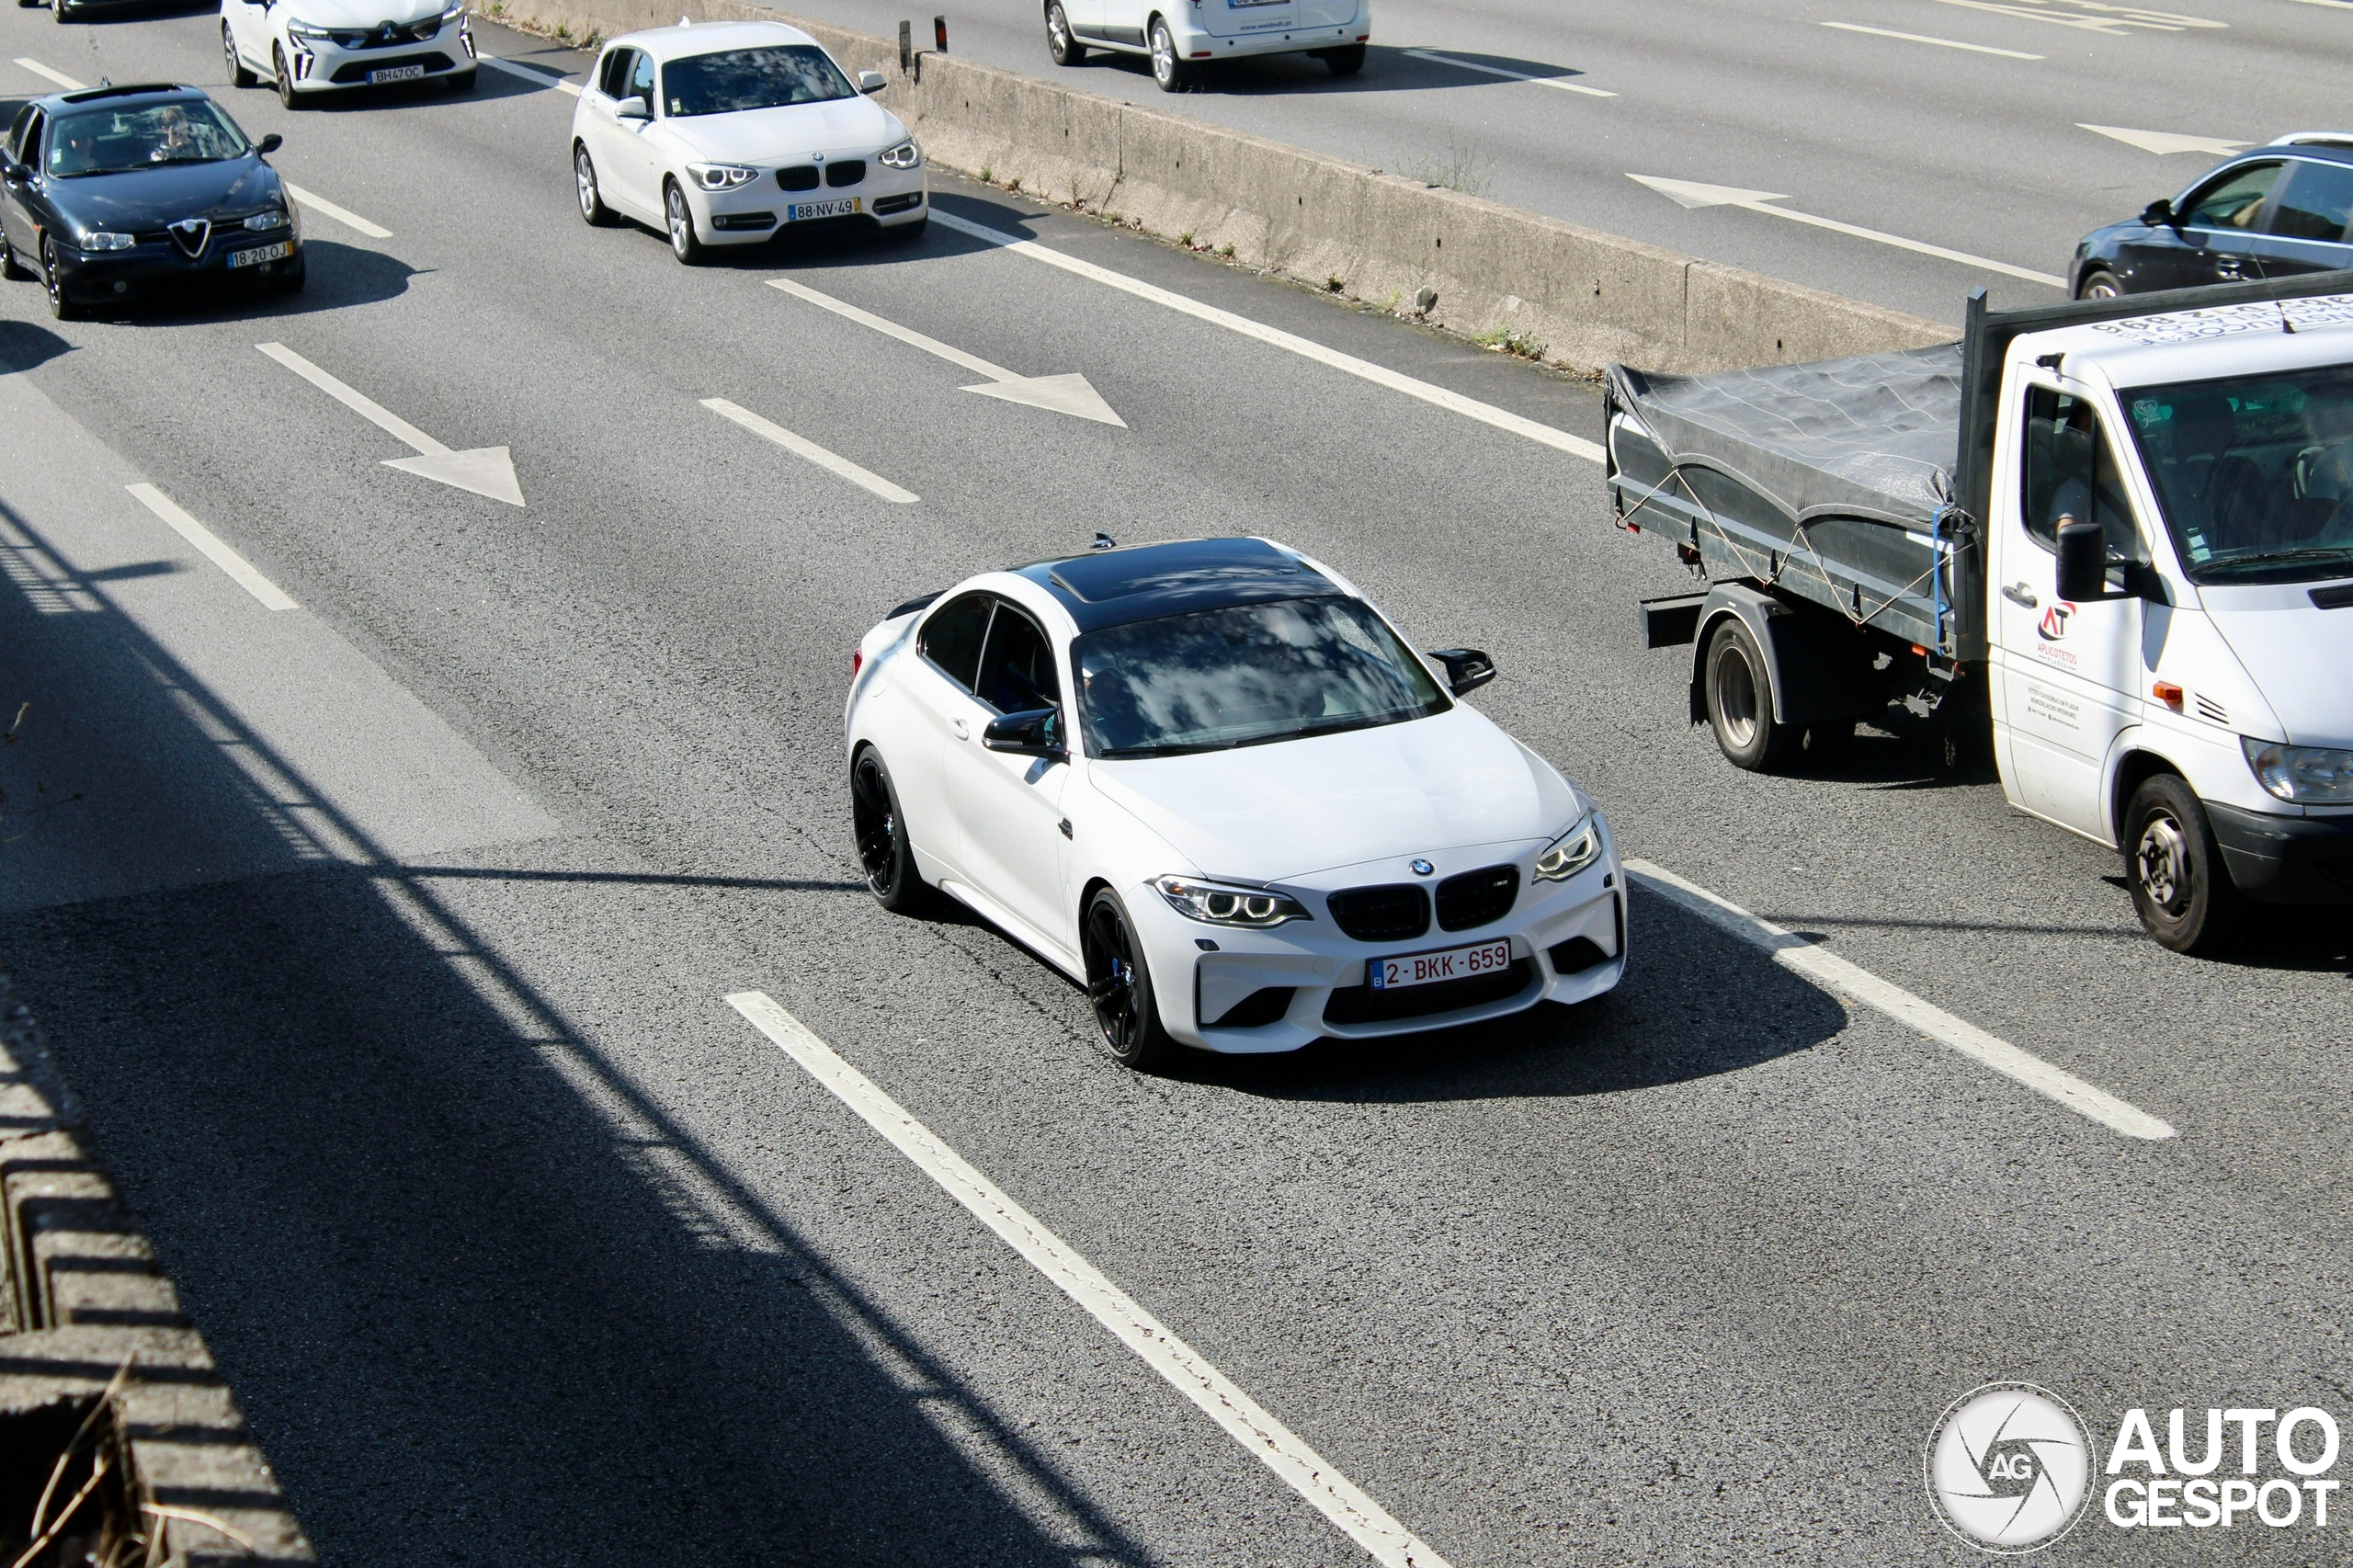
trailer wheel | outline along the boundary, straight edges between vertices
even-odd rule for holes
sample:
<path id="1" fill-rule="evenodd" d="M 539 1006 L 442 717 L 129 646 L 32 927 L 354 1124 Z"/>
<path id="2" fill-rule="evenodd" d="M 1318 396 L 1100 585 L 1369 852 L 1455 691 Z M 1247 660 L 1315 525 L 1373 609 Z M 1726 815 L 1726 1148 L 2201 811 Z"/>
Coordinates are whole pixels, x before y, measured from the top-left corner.
<path id="1" fill-rule="evenodd" d="M 1711 636 L 1704 666 L 1706 707 L 1715 736 L 1726 758 L 1744 770 L 1770 772 L 1783 770 L 1794 760 L 1802 744 L 1803 732 L 1798 727 L 1773 722 L 1773 697 L 1767 662 L 1751 631 L 1736 615 L 1722 619 Z"/>
<path id="2" fill-rule="evenodd" d="M 2211 953 L 2238 931 L 2244 903 L 2229 874 L 2207 816 L 2196 795 L 2179 777 L 2163 773 L 2148 778 L 2136 790 L 2127 810 L 2120 837 L 2136 911 L 2149 935 L 2162 946 L 2185 954 Z"/>

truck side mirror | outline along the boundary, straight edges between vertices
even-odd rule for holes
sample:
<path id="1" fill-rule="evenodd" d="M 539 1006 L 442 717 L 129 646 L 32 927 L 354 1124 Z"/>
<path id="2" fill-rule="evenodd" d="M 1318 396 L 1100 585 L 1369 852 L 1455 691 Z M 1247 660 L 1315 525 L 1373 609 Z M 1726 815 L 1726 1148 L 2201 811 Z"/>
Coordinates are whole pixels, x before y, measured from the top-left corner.
<path id="1" fill-rule="evenodd" d="M 1497 672 L 1493 661 L 1484 652 L 1472 649 L 1454 648 L 1431 651 L 1429 655 L 1445 668 L 1452 695 L 1460 697 L 1491 681 Z"/>
<path id="2" fill-rule="evenodd" d="M 2098 523 L 2063 519 L 2057 529 L 2056 594 L 2059 599 L 2079 603 L 2095 601 L 2108 597 L 2105 534 Z"/>
<path id="3" fill-rule="evenodd" d="M 1004 715 L 991 722 L 983 731 L 983 743 L 986 750 L 1061 760 L 1067 755 L 1062 741 L 1059 710 L 1051 707 Z"/>
<path id="4" fill-rule="evenodd" d="M 2168 198 L 2160 198 L 2148 204 L 2139 216 L 2139 222 L 2149 227 L 2168 227 L 2177 225 L 2177 219 Z"/>

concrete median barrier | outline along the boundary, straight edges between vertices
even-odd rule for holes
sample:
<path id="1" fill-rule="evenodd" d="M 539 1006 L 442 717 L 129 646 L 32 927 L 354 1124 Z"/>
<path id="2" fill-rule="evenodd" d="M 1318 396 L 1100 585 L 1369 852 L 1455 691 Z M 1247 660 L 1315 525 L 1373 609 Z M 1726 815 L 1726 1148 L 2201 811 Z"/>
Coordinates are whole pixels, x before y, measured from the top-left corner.
<path id="1" fill-rule="evenodd" d="M 1058 202 L 1074 202 L 1157 235 L 1231 251 L 1233 259 L 1408 312 L 1425 288 L 1438 299 L 1425 319 L 1465 335 L 1508 335 L 1517 345 L 1582 370 L 1617 360 L 1682 373 L 1820 358 L 1952 341 L 1955 327 L 1520 210 L 1470 195 L 956 57 L 926 52 L 903 73 L 895 42 L 736 0 L 504 0 L 495 16 L 561 36 L 582 40 L 694 20 L 781 19 L 810 31 L 850 70 L 881 69 L 891 83 L 879 97 L 915 131 L 934 162 Z"/>

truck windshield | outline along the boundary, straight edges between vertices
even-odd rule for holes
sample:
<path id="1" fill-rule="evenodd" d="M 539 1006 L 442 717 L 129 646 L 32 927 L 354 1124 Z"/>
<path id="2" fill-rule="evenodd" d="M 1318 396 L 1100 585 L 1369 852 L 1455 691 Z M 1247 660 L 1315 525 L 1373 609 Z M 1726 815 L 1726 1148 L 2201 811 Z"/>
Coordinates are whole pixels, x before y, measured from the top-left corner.
<path id="1" fill-rule="evenodd" d="M 2279 583 L 2353 575 L 2353 367 L 2331 367 L 2175 385 L 2126 389 L 2120 392 L 2143 461 L 2155 484 L 2180 558 L 2194 583 Z"/>
<path id="2" fill-rule="evenodd" d="M 1344 597 L 1280 601 L 1159 618 L 1098 630 L 1073 645 L 1083 719 L 1092 756 L 1108 758 L 1163 756 L 1256 744 L 1416 719 L 1444 710 L 1448 702 L 1427 670 L 1368 606 Z"/>

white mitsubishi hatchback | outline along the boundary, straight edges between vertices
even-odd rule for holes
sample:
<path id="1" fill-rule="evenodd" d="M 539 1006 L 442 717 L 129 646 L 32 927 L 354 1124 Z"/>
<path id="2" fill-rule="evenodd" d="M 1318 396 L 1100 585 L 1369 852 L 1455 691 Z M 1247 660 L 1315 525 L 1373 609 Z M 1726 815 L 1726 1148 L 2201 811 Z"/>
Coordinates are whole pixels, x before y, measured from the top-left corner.
<path id="1" fill-rule="evenodd" d="M 250 88 L 264 75 L 273 82 L 282 105 L 290 109 L 332 93 L 402 82 L 434 80 L 454 92 L 469 92 L 478 80 L 477 52 L 467 23 L 468 0 L 222 0 L 222 37 L 229 79 L 235 87 Z"/>
<path id="2" fill-rule="evenodd" d="M 983 575 L 900 608 L 865 637 L 854 659 L 846 732 L 856 846 L 871 889 L 887 908 L 908 912 L 939 887 L 1086 985 L 1109 1052 L 1140 1069 L 1165 1063 L 1179 1045 L 1232 1052 L 1290 1051 L 1321 1037 L 1361 1038 L 1451 1026 L 1608 992 L 1623 973 L 1625 896 L 1614 846 L 1599 811 L 1552 767 L 1456 698 L 1495 674 L 1485 655 L 1462 648 L 1419 656 L 1350 585 L 1319 562 L 1264 540 L 1225 538 L 1107 550 Z"/>
<path id="3" fill-rule="evenodd" d="M 927 224 L 927 176 L 919 147 L 898 119 L 866 96 L 885 85 L 879 72 L 864 72 L 857 85 L 810 35 L 783 24 L 756 21 L 674 27 L 624 35 L 607 45 L 574 111 L 572 150 L 581 216 L 600 227 L 623 215 L 664 230 L 679 262 L 694 264 L 712 246 L 762 243 L 787 226 L 849 223 L 880 226 L 911 238 Z"/>

